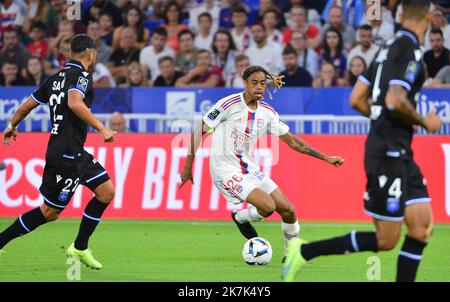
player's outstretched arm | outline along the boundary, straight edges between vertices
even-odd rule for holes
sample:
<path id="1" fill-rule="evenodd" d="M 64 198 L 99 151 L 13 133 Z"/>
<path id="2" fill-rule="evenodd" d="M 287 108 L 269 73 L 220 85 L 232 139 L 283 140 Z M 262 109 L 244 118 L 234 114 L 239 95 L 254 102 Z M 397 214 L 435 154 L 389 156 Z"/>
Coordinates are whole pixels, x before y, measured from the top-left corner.
<path id="1" fill-rule="evenodd" d="M 79 118 L 87 124 L 97 130 L 103 138 L 104 142 L 114 142 L 114 136 L 116 132 L 104 126 L 102 122 L 97 119 L 91 112 L 84 102 L 82 94 L 76 91 L 69 91 L 68 98 L 68 106 L 73 113 Z"/>
<path id="2" fill-rule="evenodd" d="M 287 133 L 279 137 L 291 148 L 296 151 L 325 161 L 328 163 L 333 165 L 337 167 L 342 165 L 344 163 L 344 159 L 339 156 L 330 156 L 326 155 L 319 151 L 315 149 L 308 144 L 302 139 L 294 135 L 290 132 Z"/>
<path id="3" fill-rule="evenodd" d="M 368 117 L 370 116 L 370 108 L 369 99 L 370 91 L 368 86 L 360 80 L 358 80 L 355 85 L 351 93 L 350 98 L 350 103 L 351 107 L 360 112 L 365 116 Z"/>
<path id="4" fill-rule="evenodd" d="M 433 110 L 425 116 L 420 115 L 409 101 L 407 96 L 407 92 L 403 86 L 397 85 L 391 85 L 388 90 L 385 100 L 387 108 L 396 114 L 406 122 L 412 125 L 418 125 L 424 127 L 428 131 L 433 132 L 438 131 L 440 127 L 442 122 L 439 116 L 437 116 L 435 110 Z"/>
<path id="5" fill-rule="evenodd" d="M 179 190 L 189 179 L 193 183 L 192 167 L 195 157 L 197 151 L 203 136 L 210 128 L 203 120 L 202 123 L 197 126 L 191 136 L 190 143 L 188 150 L 187 158 L 185 164 L 181 173 L 180 172 L 181 183 L 178 188 Z"/>
<path id="6" fill-rule="evenodd" d="M 18 125 L 32 110 L 36 108 L 36 107 L 40 105 L 30 97 L 22 104 L 21 104 L 17 110 L 14 114 L 9 124 L 5 130 L 3 132 L 3 144 L 6 146 L 10 145 L 12 139 L 16 140 L 17 135 L 17 131 L 16 129 Z"/>

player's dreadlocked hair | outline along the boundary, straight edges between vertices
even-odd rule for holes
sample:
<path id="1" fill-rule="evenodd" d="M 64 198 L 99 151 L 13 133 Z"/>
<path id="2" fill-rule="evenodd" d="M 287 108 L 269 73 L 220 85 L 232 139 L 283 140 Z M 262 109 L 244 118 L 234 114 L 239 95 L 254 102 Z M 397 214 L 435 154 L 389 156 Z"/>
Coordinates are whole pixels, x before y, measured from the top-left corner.
<path id="1" fill-rule="evenodd" d="M 273 74 L 269 73 L 266 69 L 260 66 L 251 66 L 249 67 L 243 71 L 242 76 L 242 78 L 245 82 L 253 73 L 258 72 L 262 72 L 266 75 L 267 79 L 271 80 L 272 81 L 275 88 L 274 89 L 274 93 L 278 90 L 285 84 L 284 80 L 284 76 L 280 76 Z M 268 90 L 270 99 L 272 99 L 272 95 L 270 91 L 269 92 Z"/>

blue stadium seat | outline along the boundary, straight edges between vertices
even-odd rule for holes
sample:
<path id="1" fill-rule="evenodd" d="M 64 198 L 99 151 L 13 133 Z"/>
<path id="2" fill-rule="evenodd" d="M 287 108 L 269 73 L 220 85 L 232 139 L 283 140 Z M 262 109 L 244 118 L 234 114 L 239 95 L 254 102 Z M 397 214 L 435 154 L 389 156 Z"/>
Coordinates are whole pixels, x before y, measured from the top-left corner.
<path id="1" fill-rule="evenodd" d="M 155 29 L 164 23 L 164 19 L 151 19 L 144 22 L 145 29 L 146 28 L 151 32 L 155 31 L 153 30 Z"/>

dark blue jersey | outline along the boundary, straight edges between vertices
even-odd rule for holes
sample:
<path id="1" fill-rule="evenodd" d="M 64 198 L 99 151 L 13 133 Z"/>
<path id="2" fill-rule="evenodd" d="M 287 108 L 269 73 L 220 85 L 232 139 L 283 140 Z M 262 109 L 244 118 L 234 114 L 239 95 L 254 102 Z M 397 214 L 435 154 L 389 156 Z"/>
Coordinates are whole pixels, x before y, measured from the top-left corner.
<path id="1" fill-rule="evenodd" d="M 74 60 L 70 60 L 61 71 L 51 76 L 37 89 L 31 95 L 34 100 L 40 104 L 44 104 L 49 105 L 51 122 L 51 135 L 49 141 L 46 155 L 47 159 L 52 158 L 61 157 L 65 154 L 67 156 L 76 156 L 82 153 L 84 144 L 86 138 L 88 125 L 81 120 L 72 112 L 68 106 L 68 92 L 75 91 L 83 96 L 84 103 L 90 108 L 93 100 L 93 83 L 92 74 L 85 70 L 81 63 Z"/>
<path id="2" fill-rule="evenodd" d="M 412 152 L 411 147 L 413 132 L 413 128 L 394 113 L 386 108 L 385 98 L 390 85 L 398 85 L 402 86 L 406 89 L 408 99 L 415 108 L 418 99 L 420 90 L 426 77 L 425 66 L 423 62 L 423 53 L 420 47 L 418 37 L 412 32 L 402 28 L 390 39 L 382 46 L 369 67 L 367 71 L 360 79 L 370 87 L 372 104 L 371 105 L 371 128 L 366 142 L 365 149 L 366 155 L 380 157 L 388 156 L 393 157 L 412 158 Z"/>

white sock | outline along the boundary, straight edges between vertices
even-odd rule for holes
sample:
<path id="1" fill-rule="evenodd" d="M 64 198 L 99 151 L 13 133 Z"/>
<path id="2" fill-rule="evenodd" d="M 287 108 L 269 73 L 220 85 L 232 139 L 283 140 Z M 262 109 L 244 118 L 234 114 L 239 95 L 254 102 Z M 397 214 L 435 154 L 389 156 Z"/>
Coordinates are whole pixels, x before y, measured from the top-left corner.
<path id="1" fill-rule="evenodd" d="M 239 211 L 236 214 L 235 219 L 240 223 L 252 222 L 259 221 L 263 220 L 265 217 L 261 216 L 258 212 L 256 207 L 252 206 L 249 207 L 249 208 Z"/>
<path id="2" fill-rule="evenodd" d="M 287 251 L 288 245 L 289 240 L 300 237 L 300 226 L 297 219 L 296 223 L 291 224 L 283 222 L 282 223 L 282 230 L 284 234 L 284 252 L 285 256 L 287 255 Z"/>

